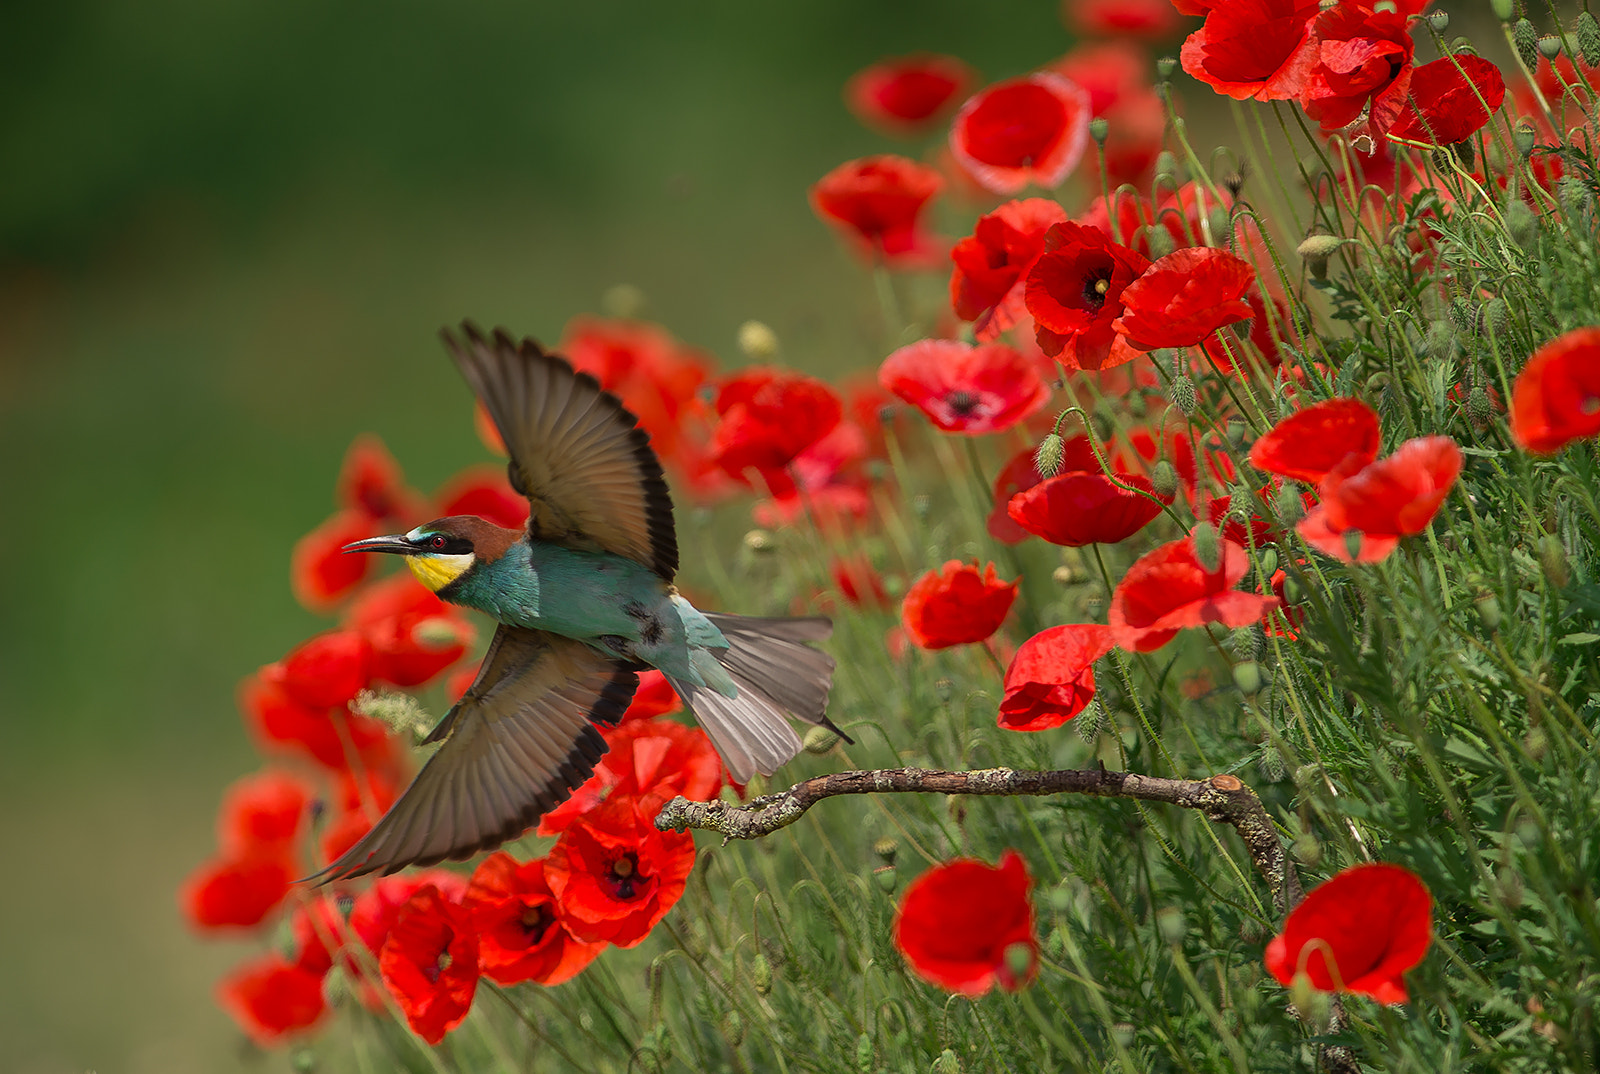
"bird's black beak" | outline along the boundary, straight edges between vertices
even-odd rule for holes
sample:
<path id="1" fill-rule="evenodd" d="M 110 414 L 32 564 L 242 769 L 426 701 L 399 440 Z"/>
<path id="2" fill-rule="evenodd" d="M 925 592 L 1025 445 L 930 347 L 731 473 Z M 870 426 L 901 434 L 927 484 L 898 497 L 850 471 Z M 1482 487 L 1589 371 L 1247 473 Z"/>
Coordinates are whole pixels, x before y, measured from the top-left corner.
<path id="1" fill-rule="evenodd" d="M 342 552 L 346 553 L 365 552 L 381 552 L 408 555 L 415 554 L 419 549 L 403 535 L 387 535 L 374 537 L 351 543 L 343 547 Z"/>

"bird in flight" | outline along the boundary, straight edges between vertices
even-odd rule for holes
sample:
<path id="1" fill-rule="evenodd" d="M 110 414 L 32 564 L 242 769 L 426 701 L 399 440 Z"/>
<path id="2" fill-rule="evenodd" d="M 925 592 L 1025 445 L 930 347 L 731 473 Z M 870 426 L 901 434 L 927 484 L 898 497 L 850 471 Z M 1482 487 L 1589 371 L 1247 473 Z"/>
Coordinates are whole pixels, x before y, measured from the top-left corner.
<path id="1" fill-rule="evenodd" d="M 595 727 L 615 725 L 631 702 L 640 669 L 658 668 L 702 724 L 735 782 L 772 773 L 802 748 L 788 716 L 842 733 L 825 715 L 835 660 L 810 645 L 832 633 L 828 618 L 760 618 L 699 611 L 672 585 L 679 559 L 670 494 L 648 436 L 618 398 L 531 339 L 515 340 L 500 328 L 486 336 L 469 322 L 442 334 L 447 348 L 491 417 L 509 453 L 509 480 L 531 505 L 526 529 L 507 529 L 474 516 L 443 517 L 406 532 L 354 542 L 344 551 L 397 553 L 422 583 L 446 601 L 484 611 L 500 623 L 473 684 L 424 741 L 440 745 L 402 795 L 364 838 L 317 875 L 324 882 L 470 856 L 520 835 L 587 779 L 608 746 Z"/>

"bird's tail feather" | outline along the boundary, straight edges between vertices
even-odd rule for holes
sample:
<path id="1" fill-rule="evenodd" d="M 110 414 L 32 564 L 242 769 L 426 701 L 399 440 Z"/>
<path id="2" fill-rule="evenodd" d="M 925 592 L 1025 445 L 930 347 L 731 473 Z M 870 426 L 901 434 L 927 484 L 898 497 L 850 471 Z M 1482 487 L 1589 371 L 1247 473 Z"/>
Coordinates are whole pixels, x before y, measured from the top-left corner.
<path id="1" fill-rule="evenodd" d="M 730 699 L 714 689 L 671 679 L 672 684 L 701 722 L 737 782 L 745 783 L 756 771 L 768 776 L 800 751 L 801 741 L 790 726 L 786 714 L 809 723 L 826 726 L 850 741 L 825 715 L 835 662 L 831 656 L 805 643 L 826 639 L 831 633 L 831 622 L 824 618 L 761 618 L 704 612 L 729 642 L 729 648 L 710 650 L 738 687 L 738 696 Z"/>

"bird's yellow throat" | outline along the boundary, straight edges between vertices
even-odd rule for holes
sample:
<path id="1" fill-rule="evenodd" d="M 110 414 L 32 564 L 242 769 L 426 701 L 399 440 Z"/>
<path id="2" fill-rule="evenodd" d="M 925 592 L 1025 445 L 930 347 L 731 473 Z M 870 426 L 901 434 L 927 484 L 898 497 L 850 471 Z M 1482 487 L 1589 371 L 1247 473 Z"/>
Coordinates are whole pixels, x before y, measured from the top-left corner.
<path id="1" fill-rule="evenodd" d="M 448 585 L 468 570 L 474 561 L 474 554 L 423 554 L 406 556 L 406 563 L 417 579 L 431 591 L 436 592 Z"/>

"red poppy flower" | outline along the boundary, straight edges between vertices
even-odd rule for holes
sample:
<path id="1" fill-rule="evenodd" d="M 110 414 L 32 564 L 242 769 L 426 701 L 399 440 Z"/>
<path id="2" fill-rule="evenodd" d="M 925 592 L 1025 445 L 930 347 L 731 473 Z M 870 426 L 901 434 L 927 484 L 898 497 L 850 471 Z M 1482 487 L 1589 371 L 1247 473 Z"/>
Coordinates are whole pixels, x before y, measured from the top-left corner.
<path id="1" fill-rule="evenodd" d="M 1288 100 L 1302 96 L 1318 57 L 1311 31 L 1311 22 L 1320 12 L 1315 0 L 1219 0 L 1211 8 L 1202 27 L 1187 38 L 1180 52 L 1183 71 L 1233 99 Z"/>
<path id="2" fill-rule="evenodd" d="M 327 708 L 348 704 L 369 683 L 372 660 L 372 647 L 363 635 L 355 631 L 337 630 L 318 635 L 292 650 L 282 661 L 284 689 L 293 699 L 309 708 Z"/>
<path id="3" fill-rule="evenodd" d="M 639 944 L 682 895 L 695 860 L 694 840 L 686 833 L 657 831 L 653 821 L 661 800 L 641 801 L 628 795 L 612 794 L 605 802 L 564 831 L 546 860 L 545 878 L 566 913 L 566 926 L 573 936 L 587 942 L 606 940 L 622 948 Z"/>
<path id="4" fill-rule="evenodd" d="M 272 664 L 245 678 L 239 686 L 239 705 L 247 725 L 262 750 L 269 753 L 286 752 L 303 756 L 338 772 L 356 766 L 371 767 L 393 763 L 394 747 L 387 729 L 381 722 L 340 709 L 309 708 L 294 699 L 285 688 L 283 665 Z"/>
<path id="5" fill-rule="evenodd" d="M 562 983 L 579 973 L 606 948 L 605 942 L 585 943 L 575 940 L 563 925 L 561 907 L 545 880 L 543 859 L 518 864 L 508 853 L 496 852 L 482 862 L 475 871 L 463 902 L 479 938 L 479 970 L 500 984 L 509 985 L 531 980 L 546 986 Z"/>
<path id="6" fill-rule="evenodd" d="M 1345 869 L 1309 893 L 1287 917 L 1282 932 L 1266 946 L 1265 965 L 1274 978 L 1287 987 L 1299 972 L 1305 972 L 1316 990 L 1365 994 L 1384 1004 L 1405 1002 L 1408 998 L 1402 974 L 1421 962 L 1431 942 L 1431 895 L 1420 879 L 1409 870 L 1394 864 L 1372 863 Z"/>
<path id="7" fill-rule="evenodd" d="M 866 479 L 857 463 L 866 457 L 867 437 L 854 421 L 841 420 L 831 431 L 796 455 L 786 470 L 768 479 L 771 497 L 754 505 L 752 515 L 757 525 L 773 528 L 789 526 L 807 519 L 823 531 L 839 531 L 870 513 L 871 503 Z"/>
<path id="8" fill-rule="evenodd" d="M 748 481 L 747 471 L 756 470 L 770 485 L 788 483 L 782 471 L 803 451 L 821 439 L 840 422 L 843 404 L 831 387 L 815 378 L 770 368 L 749 368 L 723 381 L 715 404 L 720 420 L 712 434 L 710 449 L 712 459 L 735 479 Z"/>
<path id="9" fill-rule="evenodd" d="M 1115 544 L 1135 534 L 1161 513 L 1161 503 L 1171 501 L 1171 496 L 1160 497 L 1158 501 L 1119 486 L 1096 468 L 1095 472 L 1076 471 L 1057 474 L 1012 497 L 1008 509 L 1011 519 L 1025 530 L 1055 544 L 1072 548 L 1093 544 Z M 1116 479 L 1125 485 L 1153 494 L 1150 480 L 1142 476 L 1119 473 Z"/>
<path id="10" fill-rule="evenodd" d="M 344 554 L 342 550 L 348 544 L 372 535 L 373 519 L 362 510 L 345 509 L 330 517 L 296 542 L 291 555 L 291 588 L 296 599 L 306 608 L 315 612 L 324 612 L 332 608 L 366 578 L 374 557 Z"/>
<path id="11" fill-rule="evenodd" d="M 977 435 L 1005 431 L 1041 409 L 1051 394 L 1034 364 L 1008 345 L 993 343 L 975 347 L 962 341 L 928 339 L 899 348 L 886 358 L 878 370 L 881 385 L 923 411 L 941 431 Z"/>
<path id="12" fill-rule="evenodd" d="M 467 891 L 468 881 L 459 874 L 441 869 L 428 869 L 405 874 L 380 877 L 354 900 L 348 918 L 348 928 L 375 956 L 382 951 L 403 907 L 422 888 L 431 886 L 446 900 L 459 903 Z"/>
<path id="13" fill-rule="evenodd" d="M 1088 142 L 1089 100 L 1082 88 L 1054 72 L 1042 72 L 992 85 L 969 99 L 955 116 L 949 142 L 953 156 L 963 169 L 986 189 L 999 194 L 1014 194 L 1032 183 L 1049 190 L 1059 186 L 1081 158 Z"/>
<path id="14" fill-rule="evenodd" d="M 923 53 L 904 57 L 881 60 L 860 71 L 849 80 L 844 91 L 846 103 L 857 117 L 869 125 L 897 133 L 915 133 L 923 129 L 958 98 L 971 82 L 972 74 L 966 64 L 956 57 Z"/>
<path id="15" fill-rule="evenodd" d="M 1245 297 L 1251 309 L 1248 340 L 1262 364 L 1269 369 L 1277 369 L 1284 361 L 1279 341 L 1295 342 L 1294 327 L 1285 302 L 1274 295 L 1270 310 L 1258 286 L 1251 289 Z M 1250 369 L 1250 356 L 1235 328 L 1233 337 L 1225 347 L 1219 333 L 1209 337 L 1201 344 L 1207 363 L 1220 374 L 1236 373 L 1239 365 Z"/>
<path id="16" fill-rule="evenodd" d="M 1443 435 L 1409 440 L 1388 457 L 1361 467 L 1351 458 L 1328 474 L 1319 487 L 1321 503 L 1300 522 L 1296 530 L 1312 546 L 1345 562 L 1379 562 L 1395 550 L 1401 537 L 1419 534 L 1426 529 L 1453 485 L 1462 467 L 1462 454 L 1454 441 Z M 1361 538 L 1357 556 L 1350 555 L 1347 531 L 1360 531 Z"/>
<path id="17" fill-rule="evenodd" d="M 1505 84 L 1499 68 L 1490 61 L 1465 52 L 1425 64 L 1412 72 L 1409 101 L 1388 131 L 1392 138 L 1438 145 L 1454 144 L 1465 140 L 1484 126 L 1505 99 Z"/>
<path id="18" fill-rule="evenodd" d="M 357 437 L 350 445 L 343 460 L 336 487 L 338 500 L 343 506 L 362 512 L 373 522 L 386 520 L 409 521 L 418 517 L 425 508 L 419 495 L 405 484 L 401 468 L 378 436 L 369 433 Z"/>
<path id="19" fill-rule="evenodd" d="M 367 588 L 345 613 L 344 626 L 362 634 L 372 646 L 372 677 L 406 688 L 428 683 L 463 656 L 475 633 L 462 614 L 435 596 L 406 571 L 378 582 Z"/>
<path id="20" fill-rule="evenodd" d="M 289 929 L 293 952 L 293 963 L 302 970 L 320 977 L 328 972 L 334 961 L 334 953 L 340 950 L 348 930 L 338 899 L 320 894 L 307 897 L 289 918 Z"/>
<path id="21" fill-rule="evenodd" d="M 1010 500 L 1019 493 L 1031 488 L 1044 480 L 1036 465 L 1036 450 L 1030 447 L 1018 452 L 997 475 L 994 492 L 994 505 L 986 521 L 986 528 L 991 537 L 1005 544 L 1018 544 L 1029 536 L 1029 532 L 1012 519 L 1008 510 Z M 1086 436 L 1081 434 L 1063 439 L 1061 460 L 1058 465 L 1058 473 L 1085 470 L 1098 472 L 1100 465 Z"/>
<path id="22" fill-rule="evenodd" d="M 859 609 L 881 610 L 890 606 L 890 600 L 881 575 L 864 555 L 845 557 L 835 557 L 829 570 L 835 587 L 850 605 Z"/>
<path id="23" fill-rule="evenodd" d="M 1600 327 L 1581 327 L 1568 332 L 1536 350 L 1513 383 L 1510 426 L 1514 440 L 1527 451 L 1541 455 L 1553 455 L 1570 442 L 1600 434 Z"/>
<path id="24" fill-rule="evenodd" d="M 1110 627 L 1094 624 L 1069 624 L 1044 630 L 1023 643 L 1011 661 L 1004 678 L 1004 697 L 999 705 L 998 726 L 1015 731 L 1040 731 L 1057 727 L 1081 713 L 1095 695 L 1094 662 L 1114 648 Z"/>
<path id="25" fill-rule="evenodd" d="M 704 801 L 715 797 L 724 783 L 721 760 L 703 730 L 667 719 L 629 721 L 602 732 L 610 749 L 596 765 L 592 776 L 575 790 L 570 798 L 542 817 L 537 833 L 546 836 L 558 834 L 602 802 L 608 795 L 618 794 L 641 798 L 652 794 L 664 800 L 680 795 L 693 800 Z"/>
<path id="26" fill-rule="evenodd" d="M 987 564 L 980 573 L 976 565 L 950 559 L 941 569 L 923 574 L 908 590 L 902 604 L 902 622 L 908 636 L 919 647 L 930 650 L 983 641 L 992 635 L 1005 618 L 1016 596 L 1020 581 L 1007 583 L 999 580 L 993 563 Z"/>
<path id="27" fill-rule="evenodd" d="M 1068 28 L 1085 37 L 1125 37 L 1164 42 L 1182 30 L 1183 22 L 1170 0 L 1062 0 L 1061 9 L 1063 18 Z"/>
<path id="28" fill-rule="evenodd" d="M 624 723 L 640 720 L 644 720 L 678 711 L 683 708 L 682 701 L 661 672 L 652 669 L 638 672 L 639 685 L 629 706 L 620 722 Z"/>
<path id="29" fill-rule="evenodd" d="M 945 181 L 935 169 L 900 156 L 886 154 L 850 161 L 835 168 L 810 188 L 812 210 L 842 233 L 864 255 L 892 267 L 928 264 L 935 254 L 932 240 L 922 232 L 920 217 L 927 204 L 939 193 Z"/>
<path id="30" fill-rule="evenodd" d="M 1312 483 L 1319 482 L 1349 457 L 1355 455 L 1362 467 L 1376 459 L 1380 444 L 1379 417 L 1366 403 L 1354 398 L 1335 398 L 1314 404 L 1281 420 L 1252 446 L 1249 456 L 1251 464 L 1259 470 Z"/>
<path id="31" fill-rule="evenodd" d="M 1151 263 L 1133 249 L 1111 242 L 1103 230 L 1069 222 L 1051 226 L 1046 235 L 1044 250 L 1028 274 L 1025 286 L 1025 304 L 1035 320 L 1038 346 L 1068 369 L 1100 369 L 1129 361 L 1139 353 L 1113 327 L 1123 310 L 1122 293 Z"/>
<path id="32" fill-rule="evenodd" d="M 1108 622 L 1118 646 L 1130 651 L 1151 652 L 1163 646 L 1182 629 L 1200 627 L 1215 621 L 1231 628 L 1251 625 L 1280 603 L 1277 598 L 1232 589 L 1250 569 L 1247 551 L 1232 541 L 1219 538 L 1219 561 L 1214 571 L 1207 571 L 1197 558 L 1191 536 L 1155 548 L 1132 565 L 1114 591 L 1108 611 Z"/>
<path id="33" fill-rule="evenodd" d="M 436 494 L 436 516 L 474 515 L 506 528 L 520 529 L 526 525 L 529 513 L 529 501 L 510 487 L 505 466 L 487 464 L 468 468 L 452 477 Z"/>
<path id="34" fill-rule="evenodd" d="M 1410 32 L 1408 16 L 1416 12 L 1395 10 L 1376 11 L 1362 4 L 1352 3 L 1331 7 L 1313 19 L 1312 36 L 1316 60 L 1300 99 L 1306 114 L 1329 133 L 1352 125 L 1367 112 L 1367 129 L 1373 137 L 1380 139 L 1404 106 L 1410 86 L 1415 44 Z"/>
<path id="35" fill-rule="evenodd" d="M 198 929 L 250 928 L 260 924 L 281 904 L 301 871 L 289 855 L 279 850 L 269 850 L 238 856 L 222 856 L 204 864 L 189 875 L 179 889 L 179 900 L 185 917 Z"/>
<path id="36" fill-rule="evenodd" d="M 216 1000 L 257 1045 L 266 1048 L 280 1044 L 287 1038 L 313 1028 L 326 1013 L 321 976 L 289 962 L 277 953 L 268 953 L 236 967 L 217 984 Z"/>
<path id="37" fill-rule="evenodd" d="M 1252 309 L 1242 297 L 1255 281 L 1255 270 L 1249 263 L 1220 248 L 1190 247 L 1177 250 L 1151 264 L 1138 279 L 1129 284 L 1120 295 L 1125 310 L 1114 324 L 1114 329 L 1140 350 L 1197 345 L 1221 327 L 1251 317 Z"/>
<path id="38" fill-rule="evenodd" d="M 459 905 L 444 898 L 432 884 L 423 886 L 402 906 L 378 957 L 383 980 L 414 1031 L 430 1044 L 436 1044 L 468 1014 L 479 978 L 477 934 L 469 917 Z"/>
<path id="39" fill-rule="evenodd" d="M 280 853 L 286 857 L 292 855 L 294 846 L 308 820 L 314 790 L 298 776 L 285 770 L 270 768 L 235 781 L 224 793 L 217 820 L 219 848 L 224 856 L 237 857 L 260 852 Z"/>
<path id="40" fill-rule="evenodd" d="M 1005 851 L 997 867 L 972 859 L 957 859 L 929 870 L 908 885 L 893 925 L 894 941 L 914 973 L 941 988 L 975 997 L 988 991 L 997 983 L 1009 992 L 1019 990 L 1036 972 L 1038 947 L 1029 895 L 1032 883 L 1023 860 L 1014 850 Z M 1029 968 L 1020 978 L 1014 973 L 1008 948 L 1022 944 L 1029 953 Z"/>
<path id="41" fill-rule="evenodd" d="M 1028 272 L 1043 251 L 1046 231 L 1054 224 L 1066 221 L 1066 211 L 1053 199 L 1033 198 L 1008 202 L 978 220 L 971 235 L 956 243 L 950 255 L 955 265 L 950 284 L 953 307 L 958 318 L 974 322 L 974 332 L 978 341 L 990 341 L 1017 323 L 1026 313 L 1024 290 Z"/>

